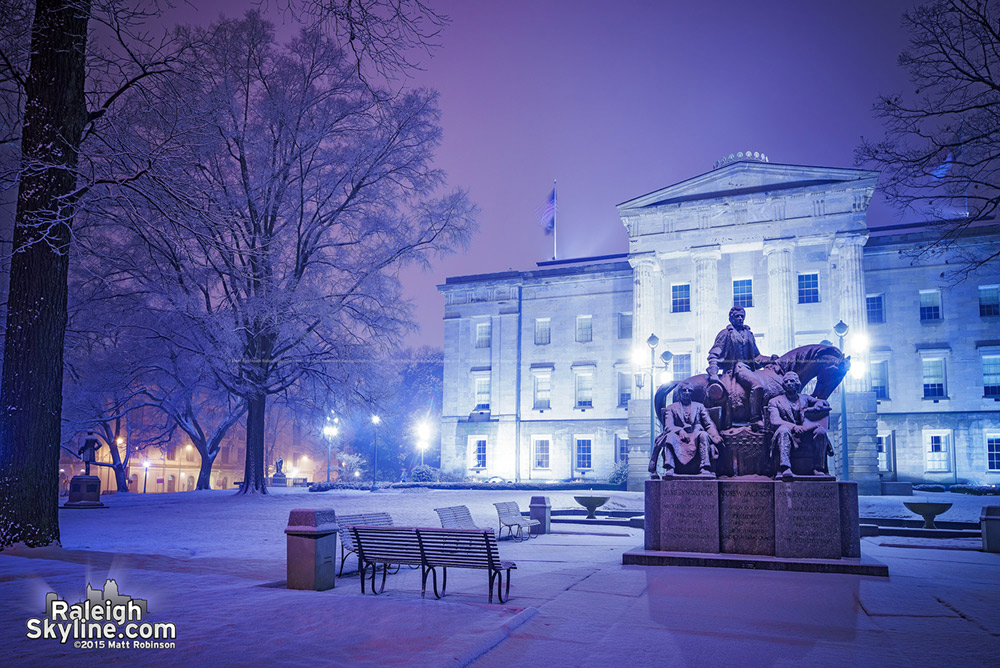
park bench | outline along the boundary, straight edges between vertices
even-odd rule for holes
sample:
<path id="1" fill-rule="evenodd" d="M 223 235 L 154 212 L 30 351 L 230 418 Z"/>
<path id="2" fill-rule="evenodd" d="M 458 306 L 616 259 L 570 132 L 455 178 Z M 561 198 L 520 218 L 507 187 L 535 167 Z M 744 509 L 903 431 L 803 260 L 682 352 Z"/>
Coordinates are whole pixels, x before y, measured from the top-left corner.
<path id="1" fill-rule="evenodd" d="M 365 580 L 370 576 L 372 594 L 378 594 L 384 590 L 388 565 L 403 564 L 419 566 L 421 570 L 421 596 L 425 597 L 427 577 L 431 576 L 435 598 L 440 598 L 445 595 L 448 568 L 487 569 L 489 578 L 489 603 L 493 602 L 494 583 L 499 603 L 505 603 L 509 596 L 510 571 L 516 568 L 515 563 L 500 560 L 496 537 L 492 529 L 480 530 L 465 529 L 357 526 L 349 527 L 358 556 L 362 593 L 365 593 Z M 439 594 L 437 576 L 437 568 L 441 568 L 442 580 Z M 381 564 L 382 575 L 380 584 L 376 589 L 376 577 Z"/>
<path id="2" fill-rule="evenodd" d="M 349 514 L 336 516 L 339 527 L 339 535 L 341 543 L 341 560 L 338 578 L 343 574 L 345 557 L 351 553 L 356 553 L 356 546 L 348 527 L 355 525 L 376 526 L 394 526 L 393 520 L 390 515 L 384 512 Z M 358 571 L 361 572 L 360 561 Z"/>
<path id="3" fill-rule="evenodd" d="M 465 529 L 470 530 L 483 531 L 484 528 L 477 526 L 474 522 L 468 507 L 464 506 L 457 506 L 438 508 L 434 509 L 440 519 L 443 528 L 454 529 Z"/>
<path id="4" fill-rule="evenodd" d="M 503 528 L 506 527 L 511 538 L 520 541 L 531 537 L 530 527 L 539 525 L 541 521 L 527 518 L 522 515 L 517 502 L 498 502 L 494 504 L 498 513 L 499 526 L 498 537 L 502 537 Z M 523 529 L 528 529 L 527 537 L 523 534 Z"/>

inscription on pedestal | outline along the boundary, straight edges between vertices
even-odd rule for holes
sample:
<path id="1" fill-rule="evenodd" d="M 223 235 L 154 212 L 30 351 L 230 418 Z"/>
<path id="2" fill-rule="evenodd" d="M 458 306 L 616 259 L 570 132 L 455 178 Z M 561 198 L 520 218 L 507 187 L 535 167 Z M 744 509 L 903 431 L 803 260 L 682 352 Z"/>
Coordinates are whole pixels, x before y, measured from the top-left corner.
<path id="1" fill-rule="evenodd" d="M 774 488 L 775 553 L 779 557 L 821 558 L 832 559 L 841 558 L 840 506 L 838 482 L 827 482 L 789 483 L 777 482 Z"/>
<path id="2" fill-rule="evenodd" d="M 661 482 L 661 524 L 660 549 L 666 551 L 703 552 L 718 553 L 720 548 L 719 537 L 719 482 L 715 480 L 666 480 Z"/>
<path id="3" fill-rule="evenodd" d="M 720 536 L 722 552 L 738 554 L 773 555 L 775 548 L 774 515 L 774 483 L 769 481 L 754 482 L 748 481 L 720 481 Z"/>

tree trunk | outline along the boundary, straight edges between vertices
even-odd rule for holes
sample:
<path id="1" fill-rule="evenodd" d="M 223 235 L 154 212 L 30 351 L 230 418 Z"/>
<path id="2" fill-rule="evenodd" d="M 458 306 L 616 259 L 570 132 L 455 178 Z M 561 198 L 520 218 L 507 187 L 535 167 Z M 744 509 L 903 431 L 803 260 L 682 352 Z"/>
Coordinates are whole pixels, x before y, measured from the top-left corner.
<path id="1" fill-rule="evenodd" d="M 197 490 L 206 490 L 211 489 L 210 482 L 210 476 L 214 461 L 215 456 L 210 457 L 207 453 L 207 447 L 199 449 L 201 457 L 201 465 L 196 487 Z M 216 449 L 216 455 L 219 452 Z"/>
<path id="2" fill-rule="evenodd" d="M 114 471 L 116 480 L 117 489 L 117 493 L 126 493 L 130 492 L 128 478 L 126 474 L 125 466 L 119 462 L 112 467 Z"/>
<path id="3" fill-rule="evenodd" d="M 266 493 L 266 469 L 264 463 L 264 438 L 266 395 L 262 394 L 247 398 L 246 439 L 246 455 L 244 479 L 239 491 L 240 494 L 253 493 Z"/>
<path id="4" fill-rule="evenodd" d="M 64 338 L 67 319 L 67 284 L 70 232 L 74 210 L 77 155 L 87 117 L 84 93 L 86 40 L 90 0 L 37 0 L 33 27 L 21 149 L 21 169 L 13 243 L 3 368 L 0 380 L 0 548 L 19 542 L 33 547 L 58 542 L 58 481 Z"/>

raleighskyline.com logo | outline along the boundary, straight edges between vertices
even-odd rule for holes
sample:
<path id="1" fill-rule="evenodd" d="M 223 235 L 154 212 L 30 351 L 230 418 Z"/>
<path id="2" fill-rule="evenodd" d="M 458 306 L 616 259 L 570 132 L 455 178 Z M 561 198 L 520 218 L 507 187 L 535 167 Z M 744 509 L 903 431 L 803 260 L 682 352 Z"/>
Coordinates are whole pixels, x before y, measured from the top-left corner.
<path id="1" fill-rule="evenodd" d="M 73 641 L 73 646 L 82 649 L 175 649 L 176 631 L 175 624 L 162 622 L 153 623 L 141 621 L 147 614 L 147 601 L 119 594 L 116 580 L 108 579 L 103 590 L 94 590 L 88 582 L 86 600 L 72 604 L 59 598 L 55 592 L 46 593 L 46 616 L 26 620 L 27 639 L 55 639 L 62 645 Z"/>

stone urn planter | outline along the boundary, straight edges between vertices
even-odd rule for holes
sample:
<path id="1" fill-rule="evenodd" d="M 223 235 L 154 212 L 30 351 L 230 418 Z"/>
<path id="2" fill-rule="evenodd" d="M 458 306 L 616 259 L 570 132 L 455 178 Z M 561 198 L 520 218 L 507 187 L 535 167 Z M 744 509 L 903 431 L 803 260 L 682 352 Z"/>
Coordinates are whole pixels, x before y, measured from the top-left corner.
<path id="1" fill-rule="evenodd" d="M 607 496 L 574 496 L 575 500 L 581 505 L 585 507 L 588 511 L 587 519 L 596 519 L 596 509 L 602 506 L 611 498 Z"/>
<path id="2" fill-rule="evenodd" d="M 953 504 L 946 502 L 913 502 L 904 502 L 904 506 L 911 511 L 921 516 L 924 520 L 924 529 L 936 529 L 934 519 L 939 515 L 951 508 Z"/>

